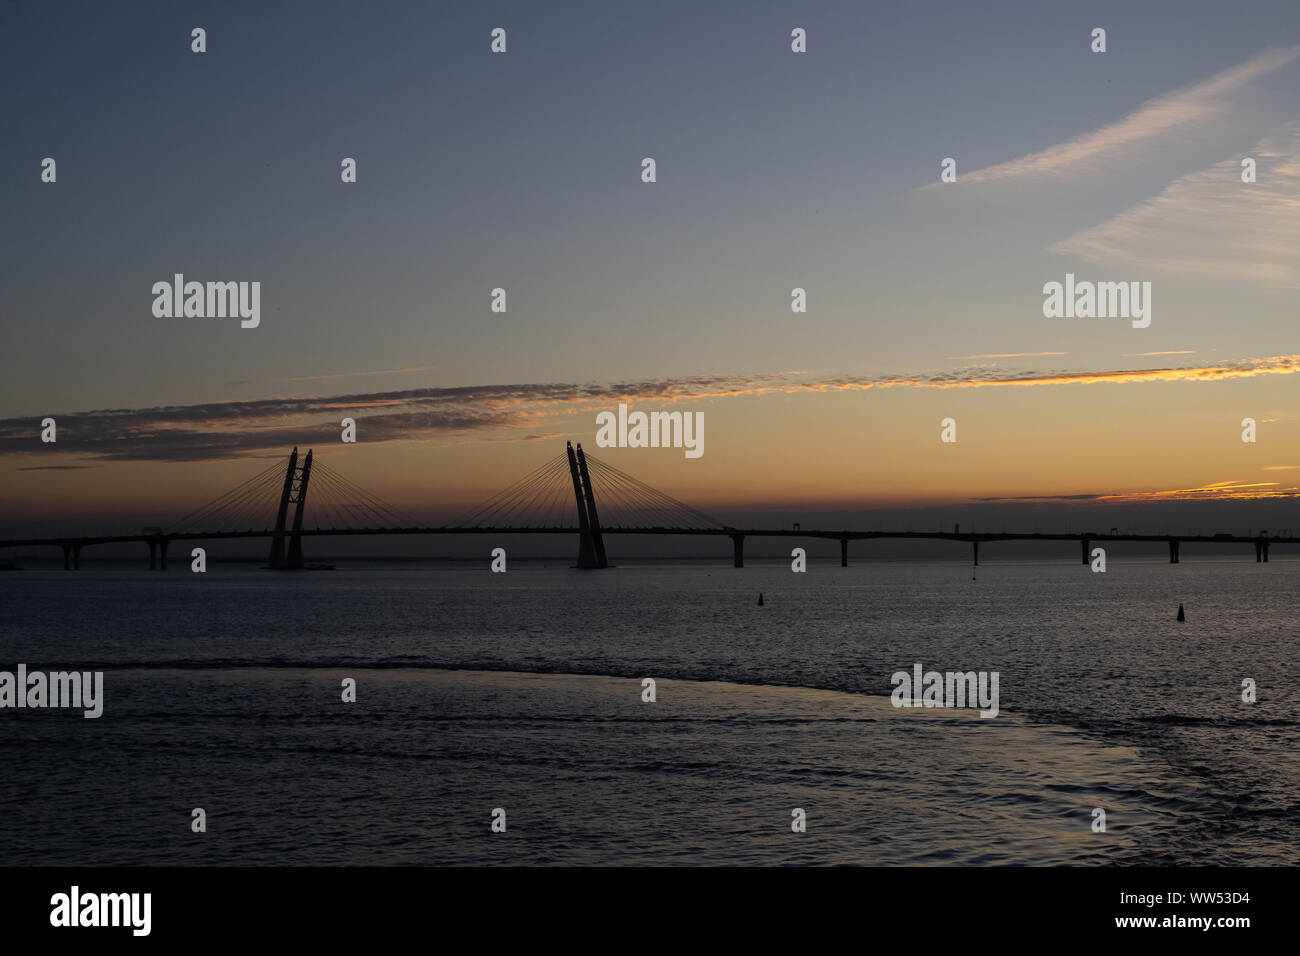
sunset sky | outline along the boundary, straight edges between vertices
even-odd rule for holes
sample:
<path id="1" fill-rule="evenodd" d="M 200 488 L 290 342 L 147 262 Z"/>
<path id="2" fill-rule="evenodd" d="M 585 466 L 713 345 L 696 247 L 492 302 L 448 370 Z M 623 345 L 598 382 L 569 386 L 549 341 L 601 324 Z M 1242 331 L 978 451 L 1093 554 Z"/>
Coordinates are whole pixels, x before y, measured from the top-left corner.
<path id="1" fill-rule="evenodd" d="M 1270 522 L 1291 517 L 1300 488 L 1300 21 L 1295 3 L 1179 2 L 1155 3 L 300 4 L 142 5 L 129 21 L 111 7 L 8 4 L 0 13 L 1 104 L 8 134 L 0 160 L 4 385 L 0 392 L 0 529 L 71 517 L 179 516 L 301 445 L 368 490 L 418 513 L 452 512 L 488 496 L 575 442 L 642 480 L 706 510 L 867 512 L 976 505 L 1013 527 L 1027 502 L 1135 507 L 1178 501 L 1268 499 Z M 623 401 L 640 410 L 703 411 L 705 451 L 595 448 L 595 416 Z M 180 272 L 193 281 L 260 281 L 261 326 L 220 318 L 155 318 L 151 286 Z M 1043 285 L 1076 279 L 1152 283 L 1151 326 L 1138 330 L 1125 318 L 1044 318 Z M 357 418 L 358 444 L 340 443 L 342 417 Z M 489 52 L 491 28 L 507 29 L 508 53 Z M 39 441 L 43 417 L 57 418 L 57 444 Z M 807 29 L 808 53 L 790 52 L 792 28 Z M 358 182 L 340 183 L 342 158 L 357 159 Z M 791 288 L 807 289 L 808 312 L 791 313 Z M 938 182 L 943 158 L 956 158 L 957 183 Z M 194 26 L 206 28 L 208 53 L 189 51 Z M 956 419 L 957 443 L 940 442 L 940 419 Z M 1107 53 L 1090 52 L 1092 28 L 1107 29 Z M 507 290 L 508 312 L 489 311 L 492 288 Z M 641 182 L 641 158 L 657 160 L 657 183 Z M 40 182 L 43 158 L 57 160 L 57 183 Z M 1241 182 L 1242 158 L 1256 159 L 1257 183 Z M 1257 420 L 1258 442 L 1241 442 L 1246 417 Z"/>

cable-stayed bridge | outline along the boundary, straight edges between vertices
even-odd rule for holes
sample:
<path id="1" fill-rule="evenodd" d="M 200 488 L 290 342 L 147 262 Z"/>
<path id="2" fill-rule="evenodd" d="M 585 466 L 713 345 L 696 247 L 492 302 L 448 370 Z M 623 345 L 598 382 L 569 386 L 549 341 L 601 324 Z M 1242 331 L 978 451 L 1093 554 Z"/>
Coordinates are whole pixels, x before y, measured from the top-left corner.
<path id="1" fill-rule="evenodd" d="M 564 451 L 452 522 L 438 526 L 426 526 L 315 459 L 311 449 L 301 458 L 297 450 L 230 490 L 168 525 L 145 528 L 139 534 L 0 539 L 0 548 L 47 546 L 62 547 L 65 569 L 79 569 L 81 548 L 101 544 L 136 542 L 148 545 L 150 568 L 167 569 L 168 546 L 174 541 L 269 538 L 268 567 L 275 569 L 305 569 L 303 540 L 316 537 L 453 534 L 561 534 L 578 536 L 577 568 L 609 568 L 605 537 L 635 534 L 725 536 L 732 540 L 734 567 L 743 567 L 745 537 L 772 537 L 838 539 L 842 566 L 848 567 L 848 542 L 881 538 L 949 540 L 971 543 L 974 564 L 979 565 L 979 543 L 1015 540 L 1080 542 L 1082 563 L 1089 564 L 1092 545 L 1109 542 L 1166 542 L 1171 563 L 1179 563 L 1182 542 L 1253 545 L 1257 562 L 1268 562 L 1270 544 L 1300 544 L 1300 537 L 1275 535 L 1173 535 L 1072 532 L 1057 533 L 823 530 L 742 528 L 731 527 L 567 443 Z"/>

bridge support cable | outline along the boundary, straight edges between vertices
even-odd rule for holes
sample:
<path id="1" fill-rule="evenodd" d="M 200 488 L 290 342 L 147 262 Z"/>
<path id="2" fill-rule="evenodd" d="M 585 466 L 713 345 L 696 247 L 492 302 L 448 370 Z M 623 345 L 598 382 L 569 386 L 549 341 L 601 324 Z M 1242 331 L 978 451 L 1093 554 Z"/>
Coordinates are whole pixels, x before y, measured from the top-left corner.
<path id="1" fill-rule="evenodd" d="M 311 477 L 312 494 L 311 511 L 313 518 L 311 525 L 318 530 L 328 528 L 346 530 L 358 530 L 370 528 L 412 528 L 422 526 L 415 518 L 367 491 L 317 460 L 312 466 Z"/>
<path id="2" fill-rule="evenodd" d="M 179 519 L 165 529 L 166 534 L 180 534 L 197 531 L 204 532 L 234 530 L 266 529 L 270 510 L 275 501 L 276 489 L 284 472 L 284 464 L 282 459 L 261 472 L 222 495 Z M 255 503 L 262 508 L 259 516 L 253 519 Z M 257 522 L 254 524 L 240 524 L 240 520 Z"/>
<path id="3" fill-rule="evenodd" d="M 603 526 L 607 531 L 619 528 L 670 528 L 723 530 L 726 526 L 720 521 L 662 492 L 591 455 L 587 455 L 586 459 L 593 477 L 594 486 L 602 501 L 602 510 L 605 514 Z M 618 506 L 611 510 L 611 500 Z"/>
<path id="4" fill-rule="evenodd" d="M 566 481 L 566 465 L 540 477 L 531 489 L 521 489 L 518 494 L 500 502 L 490 518 L 493 524 L 518 527 L 574 527 L 573 513 L 567 506 Z"/>
<path id="5" fill-rule="evenodd" d="M 309 525 L 316 530 L 349 530 L 354 527 L 349 508 L 344 496 L 342 487 L 331 478 L 320 463 L 316 462 L 313 469 L 312 480 L 312 496 Z"/>
<path id="6" fill-rule="evenodd" d="M 443 528 L 525 527 L 578 528 L 571 503 L 566 506 L 566 493 L 572 495 L 571 476 L 567 452 L 556 456 L 452 522 Z"/>
<path id="7" fill-rule="evenodd" d="M 317 462 L 313 467 L 312 478 L 314 482 L 323 479 L 336 496 L 335 504 L 344 506 L 353 513 L 364 516 L 366 523 L 363 527 L 414 527 L 423 526 L 415 518 L 381 498 L 373 494 L 322 463 Z"/>

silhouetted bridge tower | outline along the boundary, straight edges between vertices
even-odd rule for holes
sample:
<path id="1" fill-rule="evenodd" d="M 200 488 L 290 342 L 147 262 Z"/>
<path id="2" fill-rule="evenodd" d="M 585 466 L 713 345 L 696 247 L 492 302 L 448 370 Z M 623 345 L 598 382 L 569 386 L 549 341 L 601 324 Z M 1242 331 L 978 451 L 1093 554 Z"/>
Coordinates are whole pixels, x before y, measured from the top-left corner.
<path id="1" fill-rule="evenodd" d="M 1082 564 L 1089 564 L 1092 545 L 1114 542 L 1165 542 L 1171 564 L 1179 564 L 1181 543 L 1252 544 L 1257 562 L 1268 562 L 1270 544 L 1300 544 L 1300 537 L 1265 534 L 1128 534 L 1087 532 L 1023 533 L 960 531 L 875 531 L 739 528 L 724 524 L 585 452 L 570 442 L 563 451 L 455 521 L 435 527 L 417 521 L 316 460 L 311 449 L 301 459 L 295 446 L 286 463 L 280 458 L 259 473 L 165 528 L 148 526 L 136 534 L 0 539 L 0 547 L 61 546 L 66 569 L 78 569 L 83 546 L 134 541 L 148 545 L 151 568 L 167 569 L 167 549 L 172 542 L 229 539 L 270 539 L 268 566 L 278 570 L 305 569 L 303 538 L 333 536 L 578 534 L 577 568 L 609 568 L 605 539 L 611 535 L 685 535 L 730 538 L 734 567 L 743 567 L 745 538 L 762 537 L 839 540 L 841 566 L 847 567 L 850 541 L 878 539 L 922 539 L 964 542 L 971 545 L 973 564 L 979 564 L 980 543 L 1006 541 L 1074 541 L 1080 545 Z M 306 509 L 310 489 L 313 519 L 309 526 Z"/>
<path id="2" fill-rule="evenodd" d="M 579 517 L 580 537 L 578 568 L 602 569 L 608 567 L 607 558 L 588 467 L 581 446 L 574 450 L 571 442 L 566 442 L 566 449 Z"/>
<path id="3" fill-rule="evenodd" d="M 303 569 L 301 532 L 303 525 L 303 514 L 311 475 L 312 459 L 312 449 L 308 451 L 302 465 L 298 467 L 298 450 L 296 446 L 291 454 L 284 480 L 268 562 L 271 569 Z M 289 504 L 295 505 L 292 531 L 287 556 L 285 552 L 285 526 Z"/>

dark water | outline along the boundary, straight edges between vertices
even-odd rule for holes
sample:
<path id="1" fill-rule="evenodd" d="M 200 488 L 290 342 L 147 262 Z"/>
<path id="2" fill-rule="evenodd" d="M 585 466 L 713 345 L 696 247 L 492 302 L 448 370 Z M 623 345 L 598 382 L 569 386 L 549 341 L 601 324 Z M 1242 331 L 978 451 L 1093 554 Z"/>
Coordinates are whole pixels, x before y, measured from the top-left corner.
<path id="1" fill-rule="evenodd" d="M 985 564 L 974 582 L 968 564 L 864 563 L 847 569 L 816 564 L 797 576 L 785 564 L 733 569 L 713 565 L 631 566 L 596 573 L 522 563 L 497 576 L 480 566 L 373 566 L 297 575 L 215 567 L 205 575 L 137 570 L 28 571 L 0 574 L 0 669 L 105 669 L 105 714 L 0 709 L 0 864 L 215 863 L 1011 863 L 1294 864 L 1300 861 L 1300 694 L 1295 587 L 1300 562 L 1220 561 L 1112 564 L 1104 575 L 1075 564 Z M 981 721 L 973 711 L 894 709 L 889 675 L 920 661 L 927 669 L 999 671 L 1001 715 Z M 193 807 L 207 810 L 208 832 L 190 832 Z M 658 702 L 641 701 L 641 678 L 657 680 Z M 1241 702 L 1242 678 L 1258 682 L 1258 702 Z M 357 703 L 341 702 L 340 681 L 357 680 Z M 1091 832 L 1093 807 L 1107 810 L 1107 833 Z M 806 811 L 807 833 L 791 833 L 792 809 Z M 493 809 L 506 810 L 507 832 L 490 831 Z"/>

